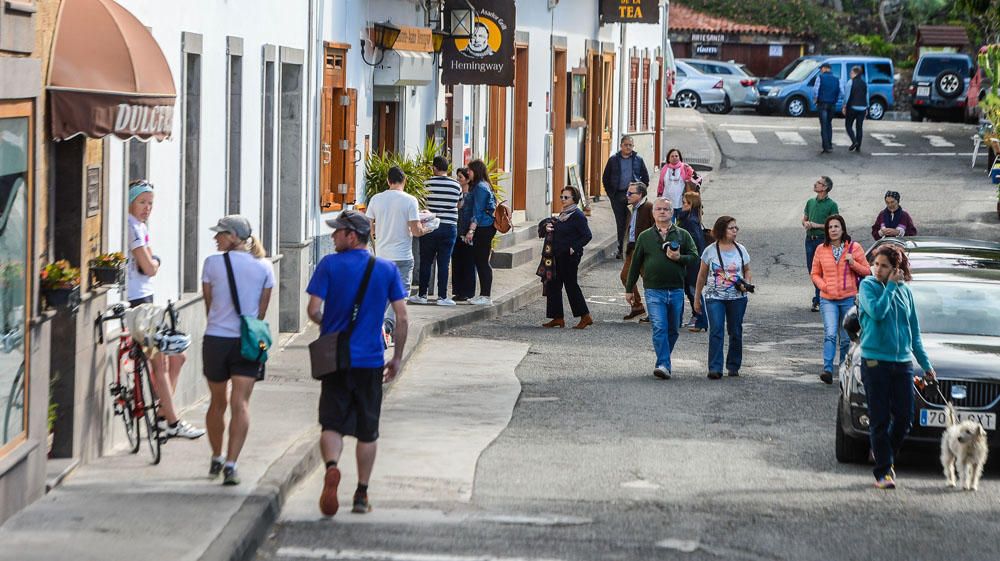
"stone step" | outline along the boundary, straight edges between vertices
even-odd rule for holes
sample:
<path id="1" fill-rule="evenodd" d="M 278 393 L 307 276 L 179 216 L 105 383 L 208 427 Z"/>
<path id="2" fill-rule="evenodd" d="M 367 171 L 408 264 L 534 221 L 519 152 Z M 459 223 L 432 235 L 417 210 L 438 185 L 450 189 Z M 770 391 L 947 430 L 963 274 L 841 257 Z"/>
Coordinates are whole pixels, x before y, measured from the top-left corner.
<path id="1" fill-rule="evenodd" d="M 497 269 L 512 269 L 530 262 L 536 261 L 540 255 L 542 241 L 539 238 L 534 240 L 526 241 L 504 248 L 496 248 L 492 254 L 490 264 Z"/>
<path id="2" fill-rule="evenodd" d="M 506 249 L 530 240 L 537 240 L 537 223 L 524 222 L 514 226 L 507 234 L 498 234 L 498 241 L 495 250 Z"/>

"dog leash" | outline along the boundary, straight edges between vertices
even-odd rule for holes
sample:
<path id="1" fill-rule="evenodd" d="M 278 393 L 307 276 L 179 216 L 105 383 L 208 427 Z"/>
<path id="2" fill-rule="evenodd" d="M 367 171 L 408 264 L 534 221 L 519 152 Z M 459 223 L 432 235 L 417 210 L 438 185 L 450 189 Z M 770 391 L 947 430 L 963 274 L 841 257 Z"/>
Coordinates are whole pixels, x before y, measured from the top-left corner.
<path id="1" fill-rule="evenodd" d="M 940 383 L 935 379 L 930 379 L 925 376 L 923 377 L 914 377 L 914 384 L 922 391 L 927 387 L 933 387 L 941 399 L 944 405 L 948 405 L 949 401 L 943 394 L 940 389 Z"/>

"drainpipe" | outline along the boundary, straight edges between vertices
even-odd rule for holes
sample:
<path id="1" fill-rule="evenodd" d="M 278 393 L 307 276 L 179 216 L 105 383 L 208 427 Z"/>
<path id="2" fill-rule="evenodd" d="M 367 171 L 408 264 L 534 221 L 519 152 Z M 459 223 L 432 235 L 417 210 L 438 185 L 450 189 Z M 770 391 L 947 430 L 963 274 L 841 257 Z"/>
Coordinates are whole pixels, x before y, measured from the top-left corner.
<path id="1" fill-rule="evenodd" d="M 673 59 L 671 44 L 669 38 L 669 10 L 670 4 L 669 0 L 663 0 L 661 7 L 661 27 L 662 31 L 661 48 L 663 63 L 663 68 L 661 71 L 665 79 L 661 82 L 663 107 L 661 111 L 662 121 L 656 125 L 661 128 L 661 140 L 660 153 L 664 158 L 668 148 L 668 144 L 666 130 L 666 123 L 668 115 L 669 105 L 667 94 L 669 86 L 669 78 L 666 71 L 667 67 L 667 61 Z"/>

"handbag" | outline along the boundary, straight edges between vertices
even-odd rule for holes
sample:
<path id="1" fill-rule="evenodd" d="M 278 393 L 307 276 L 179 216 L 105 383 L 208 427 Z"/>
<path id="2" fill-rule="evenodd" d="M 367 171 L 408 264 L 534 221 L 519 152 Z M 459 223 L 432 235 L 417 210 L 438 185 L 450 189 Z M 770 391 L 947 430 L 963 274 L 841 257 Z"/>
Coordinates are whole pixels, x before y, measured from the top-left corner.
<path id="1" fill-rule="evenodd" d="M 311 374 L 314 379 L 321 380 L 340 371 L 345 371 L 351 368 L 350 341 L 360 309 L 375 263 L 375 257 L 370 255 L 365 272 L 353 305 L 350 319 L 346 328 L 342 331 L 328 333 L 320 336 L 309 345 L 311 368 Z"/>
<path id="2" fill-rule="evenodd" d="M 240 319 L 240 354 L 245 359 L 262 365 L 268 360 L 268 351 L 272 344 L 272 340 L 268 323 L 254 316 L 244 315 L 242 313 L 230 257 L 227 251 L 223 256 L 227 272 L 228 281 L 235 310 Z"/>

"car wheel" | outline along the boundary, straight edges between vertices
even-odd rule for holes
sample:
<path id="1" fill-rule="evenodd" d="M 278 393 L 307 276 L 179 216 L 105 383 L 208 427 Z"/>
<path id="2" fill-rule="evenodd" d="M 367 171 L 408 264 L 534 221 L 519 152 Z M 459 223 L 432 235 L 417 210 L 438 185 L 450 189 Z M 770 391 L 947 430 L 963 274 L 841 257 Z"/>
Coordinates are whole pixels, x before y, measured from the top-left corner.
<path id="1" fill-rule="evenodd" d="M 729 98 L 727 94 L 723 104 L 711 105 L 705 107 L 713 114 L 727 114 L 732 111 L 733 107 Z"/>
<path id="2" fill-rule="evenodd" d="M 869 107 L 868 113 L 868 117 L 873 120 L 880 120 L 884 118 L 886 110 L 886 102 L 879 98 L 873 98 Z"/>
<path id="3" fill-rule="evenodd" d="M 697 109 L 701 104 L 700 98 L 697 93 L 689 90 L 685 90 L 678 93 L 675 97 L 676 106 L 683 108 Z"/>
<path id="4" fill-rule="evenodd" d="M 838 401 L 836 423 L 835 446 L 835 453 L 837 461 L 841 463 L 866 463 L 868 459 L 869 449 L 869 444 L 867 440 L 854 438 L 849 436 L 844 432 L 842 424 L 843 418 L 843 396 Z"/>
<path id="5" fill-rule="evenodd" d="M 805 115 L 808 106 L 805 98 L 799 96 L 795 96 L 786 101 L 785 112 L 788 116 L 795 117 L 800 117 Z"/>
<path id="6" fill-rule="evenodd" d="M 923 122 L 924 118 L 923 112 L 917 109 L 911 109 L 910 114 L 910 120 L 913 122 Z"/>
<path id="7" fill-rule="evenodd" d="M 959 97 L 964 89 L 964 83 L 963 79 L 958 73 L 953 70 L 943 70 L 936 78 L 934 82 L 934 86 L 939 95 L 944 98 L 950 100 Z"/>

